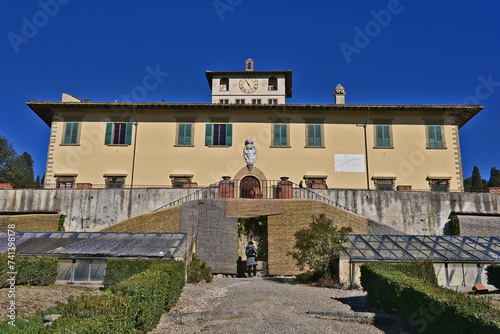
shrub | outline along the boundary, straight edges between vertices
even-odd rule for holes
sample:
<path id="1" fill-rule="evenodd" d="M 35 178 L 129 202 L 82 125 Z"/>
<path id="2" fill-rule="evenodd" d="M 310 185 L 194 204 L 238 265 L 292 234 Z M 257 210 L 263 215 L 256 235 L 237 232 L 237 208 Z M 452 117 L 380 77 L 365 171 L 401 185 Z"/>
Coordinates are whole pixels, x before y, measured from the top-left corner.
<path id="1" fill-rule="evenodd" d="M 421 278 L 408 276 L 396 266 L 388 264 L 366 264 L 361 266 L 361 282 L 364 290 L 368 292 L 368 299 L 374 305 L 386 310 L 396 310 L 404 316 L 408 318 L 411 325 L 416 326 L 419 333 L 498 333 L 500 329 L 500 312 L 486 300 L 473 298 L 436 285 L 425 281 Z"/>
<path id="2" fill-rule="evenodd" d="M 17 260 L 18 262 L 19 258 L 17 255 L 13 260 L 8 257 L 8 253 L 3 253 L 1 254 L 0 255 L 0 263 L 2 264 L 0 268 L 0 288 L 5 288 L 10 286 L 10 282 L 6 280 L 12 276 L 7 273 L 11 271 L 13 271 L 9 269 L 8 262 L 10 260 L 17 264 Z"/>
<path id="3" fill-rule="evenodd" d="M 185 282 L 185 266 L 183 262 L 170 260 L 126 260 L 112 259 L 111 273 L 108 277 L 108 283 L 112 282 L 110 293 L 99 296 L 83 296 L 76 298 L 72 298 L 68 304 L 62 317 L 54 322 L 50 329 L 50 333 L 144 333 L 154 328 L 165 310 L 169 310 L 178 300 Z M 120 273 L 116 272 L 121 268 L 128 271 Z M 132 271 L 142 271 L 129 276 Z"/>
<path id="4" fill-rule="evenodd" d="M 187 281 L 190 283 L 198 283 L 204 280 L 207 282 L 211 282 L 213 278 L 211 274 L 211 267 L 207 266 L 205 261 L 200 260 L 195 253 L 192 254 L 192 260 L 188 266 L 188 274 Z"/>
<path id="5" fill-rule="evenodd" d="M 18 265 L 17 284 L 22 285 L 45 286 L 53 284 L 56 280 L 58 272 L 57 273 L 58 260 L 56 257 L 45 256 L 40 258 L 20 258 Z"/>
<path id="6" fill-rule="evenodd" d="M 496 289 L 500 289 L 500 265 L 489 265 L 486 269 L 487 276 L 487 280 L 488 284 L 494 285 Z"/>
<path id="7" fill-rule="evenodd" d="M 108 294 L 97 296 L 87 296 L 71 297 L 61 317 L 54 322 L 47 330 L 46 333 L 77 333 L 81 334 L 102 333 L 134 333 L 137 304 L 134 297 L 121 294 Z"/>
<path id="8" fill-rule="evenodd" d="M 333 273 L 331 269 L 335 267 L 335 261 L 338 257 L 338 254 L 346 249 L 344 243 L 347 242 L 347 234 L 353 230 L 349 227 L 342 227 L 339 229 L 332 220 L 322 214 L 317 217 L 313 217 L 313 221 L 308 228 L 301 229 L 294 234 L 295 238 L 295 251 L 286 253 L 295 260 L 298 267 L 302 270 L 307 266 L 314 271 L 318 272 L 323 277 L 331 277 Z"/>
<path id="9" fill-rule="evenodd" d="M 109 259 L 106 264 L 106 272 L 104 278 L 103 283 L 105 287 L 110 287 L 118 283 L 131 277 L 136 274 L 141 272 L 149 268 L 153 260 L 135 259 Z"/>
<path id="10" fill-rule="evenodd" d="M 115 293 L 119 292 L 134 297 L 136 303 L 135 328 L 142 331 L 147 332 L 155 327 L 164 311 L 165 305 L 167 301 L 168 291 L 170 287 L 170 275 L 165 272 L 161 272 L 157 270 L 147 270 L 143 272 L 135 275 L 129 279 L 115 285 L 110 289 Z"/>
<path id="11" fill-rule="evenodd" d="M 0 254 L 0 262 L 4 264 L 0 270 L 0 288 L 8 287 L 11 283 L 6 280 L 12 276 L 7 273 L 14 270 L 9 270 L 8 261 L 13 261 L 15 267 L 14 271 L 17 271 L 16 280 L 16 285 L 23 285 L 44 286 L 53 284 L 57 277 L 57 266 L 58 260 L 54 257 L 47 256 L 39 258 L 21 258 L 17 253 L 13 258 L 6 253 Z"/>

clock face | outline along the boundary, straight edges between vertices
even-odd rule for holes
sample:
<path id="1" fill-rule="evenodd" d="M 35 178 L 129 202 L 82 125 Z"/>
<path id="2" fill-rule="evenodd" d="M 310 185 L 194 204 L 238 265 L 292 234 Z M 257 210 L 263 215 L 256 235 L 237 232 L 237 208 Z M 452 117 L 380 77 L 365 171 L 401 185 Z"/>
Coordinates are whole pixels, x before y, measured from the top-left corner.
<path id="1" fill-rule="evenodd" d="M 247 78 L 242 78 L 239 83 L 240 90 L 245 93 L 248 94 L 252 93 L 256 91 L 258 87 L 258 82 L 256 78 L 246 77 Z"/>

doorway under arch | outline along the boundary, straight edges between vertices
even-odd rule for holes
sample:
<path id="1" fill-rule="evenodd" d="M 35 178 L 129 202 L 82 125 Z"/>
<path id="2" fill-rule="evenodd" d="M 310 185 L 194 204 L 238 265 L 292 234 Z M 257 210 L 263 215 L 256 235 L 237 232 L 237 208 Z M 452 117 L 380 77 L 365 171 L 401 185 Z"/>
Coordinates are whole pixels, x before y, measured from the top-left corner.
<path id="1" fill-rule="evenodd" d="M 240 182 L 240 198 L 262 199 L 262 196 L 261 184 L 260 181 L 254 176 L 245 176 Z"/>

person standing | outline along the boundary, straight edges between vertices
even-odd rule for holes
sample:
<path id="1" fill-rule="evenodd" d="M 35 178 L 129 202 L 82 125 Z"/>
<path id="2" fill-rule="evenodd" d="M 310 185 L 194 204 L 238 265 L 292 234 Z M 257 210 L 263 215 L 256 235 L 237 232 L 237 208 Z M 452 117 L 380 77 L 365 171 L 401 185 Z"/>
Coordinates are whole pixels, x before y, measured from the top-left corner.
<path id="1" fill-rule="evenodd" d="M 249 242 L 246 248 L 246 255 L 247 259 L 246 263 L 249 277 L 252 277 L 251 273 L 253 268 L 253 275 L 254 279 L 256 277 L 257 257 L 257 250 L 252 241 L 249 241 Z"/>

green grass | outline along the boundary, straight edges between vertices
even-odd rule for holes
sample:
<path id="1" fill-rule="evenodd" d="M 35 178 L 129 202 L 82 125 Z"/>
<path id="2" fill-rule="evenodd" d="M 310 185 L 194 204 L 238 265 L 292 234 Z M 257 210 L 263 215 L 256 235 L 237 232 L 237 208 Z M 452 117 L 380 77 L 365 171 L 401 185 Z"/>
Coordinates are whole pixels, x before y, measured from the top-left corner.
<path id="1" fill-rule="evenodd" d="M 58 305 L 44 310 L 37 311 L 35 315 L 29 318 L 25 317 L 18 318 L 14 321 L 15 327 L 9 324 L 10 319 L 1 323 L 0 324 L 0 333 L 5 334 L 23 333 L 24 334 L 38 333 L 44 327 L 43 316 L 51 314 L 61 314 L 63 311 L 66 304 L 58 303 Z"/>

